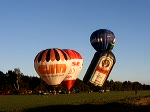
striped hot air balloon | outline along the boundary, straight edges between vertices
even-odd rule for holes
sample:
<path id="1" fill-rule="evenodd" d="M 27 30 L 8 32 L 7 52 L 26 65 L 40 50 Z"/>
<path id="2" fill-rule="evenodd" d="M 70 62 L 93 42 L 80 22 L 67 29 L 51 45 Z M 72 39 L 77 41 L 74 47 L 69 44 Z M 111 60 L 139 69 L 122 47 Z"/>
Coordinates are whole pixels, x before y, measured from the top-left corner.
<path id="1" fill-rule="evenodd" d="M 49 85 L 54 86 L 56 86 L 60 84 L 66 76 L 70 70 L 71 63 L 70 58 L 67 53 L 60 49 L 56 48 L 51 48 L 53 49 L 47 49 L 42 51 L 38 53 L 34 60 L 34 66 L 37 73 L 41 78 L 42 79 Z"/>
<path id="2" fill-rule="evenodd" d="M 70 56 L 71 60 L 71 67 L 70 71 L 62 82 L 62 85 L 66 86 L 68 89 L 69 92 L 75 82 L 81 71 L 83 67 L 83 59 L 81 55 L 76 51 L 75 50 L 63 49 L 63 51 L 64 51 Z"/>

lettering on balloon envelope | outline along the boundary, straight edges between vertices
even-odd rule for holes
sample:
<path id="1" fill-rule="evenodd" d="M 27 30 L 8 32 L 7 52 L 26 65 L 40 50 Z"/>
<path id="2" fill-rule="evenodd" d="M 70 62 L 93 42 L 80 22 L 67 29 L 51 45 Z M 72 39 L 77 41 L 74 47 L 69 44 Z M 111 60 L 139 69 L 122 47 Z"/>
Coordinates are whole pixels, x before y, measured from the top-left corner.
<path id="1" fill-rule="evenodd" d="M 54 65 L 39 65 L 38 69 L 39 71 L 42 75 L 49 74 L 55 74 L 58 73 L 56 74 L 61 73 L 65 73 L 66 72 L 66 68 L 67 68 L 66 64 L 54 64 L 56 65 L 52 64 Z"/>

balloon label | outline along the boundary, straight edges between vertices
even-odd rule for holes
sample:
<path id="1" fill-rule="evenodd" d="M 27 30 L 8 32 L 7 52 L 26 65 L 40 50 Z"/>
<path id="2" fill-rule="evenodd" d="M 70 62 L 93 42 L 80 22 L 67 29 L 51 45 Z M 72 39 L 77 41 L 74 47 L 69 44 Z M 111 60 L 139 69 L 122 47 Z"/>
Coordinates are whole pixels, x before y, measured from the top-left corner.
<path id="1" fill-rule="evenodd" d="M 73 61 L 72 64 L 72 66 L 80 66 L 80 62 L 77 62 Z"/>
<path id="2" fill-rule="evenodd" d="M 79 74 L 82 69 L 82 60 L 80 59 L 74 59 L 74 61 L 72 61 L 72 65 L 68 74 L 65 78 L 64 80 L 72 80 L 76 79 L 78 74 Z"/>
<path id="3" fill-rule="evenodd" d="M 113 59 L 109 58 L 111 57 L 106 56 L 102 56 L 99 61 L 91 77 L 89 81 L 95 85 L 98 86 L 96 85 L 100 86 L 104 86 L 103 85 L 109 74 L 111 69 L 113 66 Z"/>
<path id="4" fill-rule="evenodd" d="M 54 74 L 63 73 L 63 75 L 66 71 L 66 67 L 67 68 L 66 64 L 54 64 L 56 65 L 52 64 L 50 65 L 40 65 L 38 68 L 38 69 L 40 73 L 40 74 L 44 75 L 49 74 Z"/>

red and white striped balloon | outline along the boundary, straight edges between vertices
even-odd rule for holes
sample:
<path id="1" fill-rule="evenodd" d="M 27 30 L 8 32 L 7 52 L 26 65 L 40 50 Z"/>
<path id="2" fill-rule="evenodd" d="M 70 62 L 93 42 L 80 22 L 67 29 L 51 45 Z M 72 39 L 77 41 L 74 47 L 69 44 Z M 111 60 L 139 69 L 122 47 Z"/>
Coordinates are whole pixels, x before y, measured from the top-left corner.
<path id="1" fill-rule="evenodd" d="M 62 85 L 66 86 L 68 89 L 69 90 L 70 90 L 78 77 L 83 67 L 83 59 L 81 55 L 76 51 L 75 50 L 63 49 L 63 51 L 64 51 L 68 54 L 71 59 L 71 67 L 70 71 L 62 82 Z"/>
<path id="2" fill-rule="evenodd" d="M 69 73 L 71 65 L 71 61 L 70 58 L 67 53 L 60 49 L 54 48 L 50 49 L 48 49 L 44 50 L 37 54 L 37 55 L 34 60 L 34 66 L 37 73 L 48 85 L 55 86 L 59 85 L 67 75 Z"/>

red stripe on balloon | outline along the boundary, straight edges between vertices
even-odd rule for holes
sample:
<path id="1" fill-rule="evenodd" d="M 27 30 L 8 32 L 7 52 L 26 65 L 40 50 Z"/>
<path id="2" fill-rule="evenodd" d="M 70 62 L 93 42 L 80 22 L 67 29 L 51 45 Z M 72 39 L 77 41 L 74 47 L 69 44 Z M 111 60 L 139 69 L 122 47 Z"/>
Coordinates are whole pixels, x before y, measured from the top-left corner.
<path id="1" fill-rule="evenodd" d="M 55 55 L 54 49 L 52 49 L 50 53 L 50 59 L 51 61 L 55 61 L 56 60 Z"/>
<path id="2" fill-rule="evenodd" d="M 49 50 L 45 50 L 45 52 L 43 53 L 41 61 L 44 62 L 46 59 L 46 55 L 48 51 Z"/>
<path id="3" fill-rule="evenodd" d="M 70 90 L 75 82 L 77 80 L 65 80 L 67 81 L 62 81 L 62 84 L 67 87 L 68 90 Z"/>
<path id="4" fill-rule="evenodd" d="M 82 57 L 78 52 L 74 50 L 64 49 L 65 52 L 69 55 L 71 59 L 82 59 Z"/>

